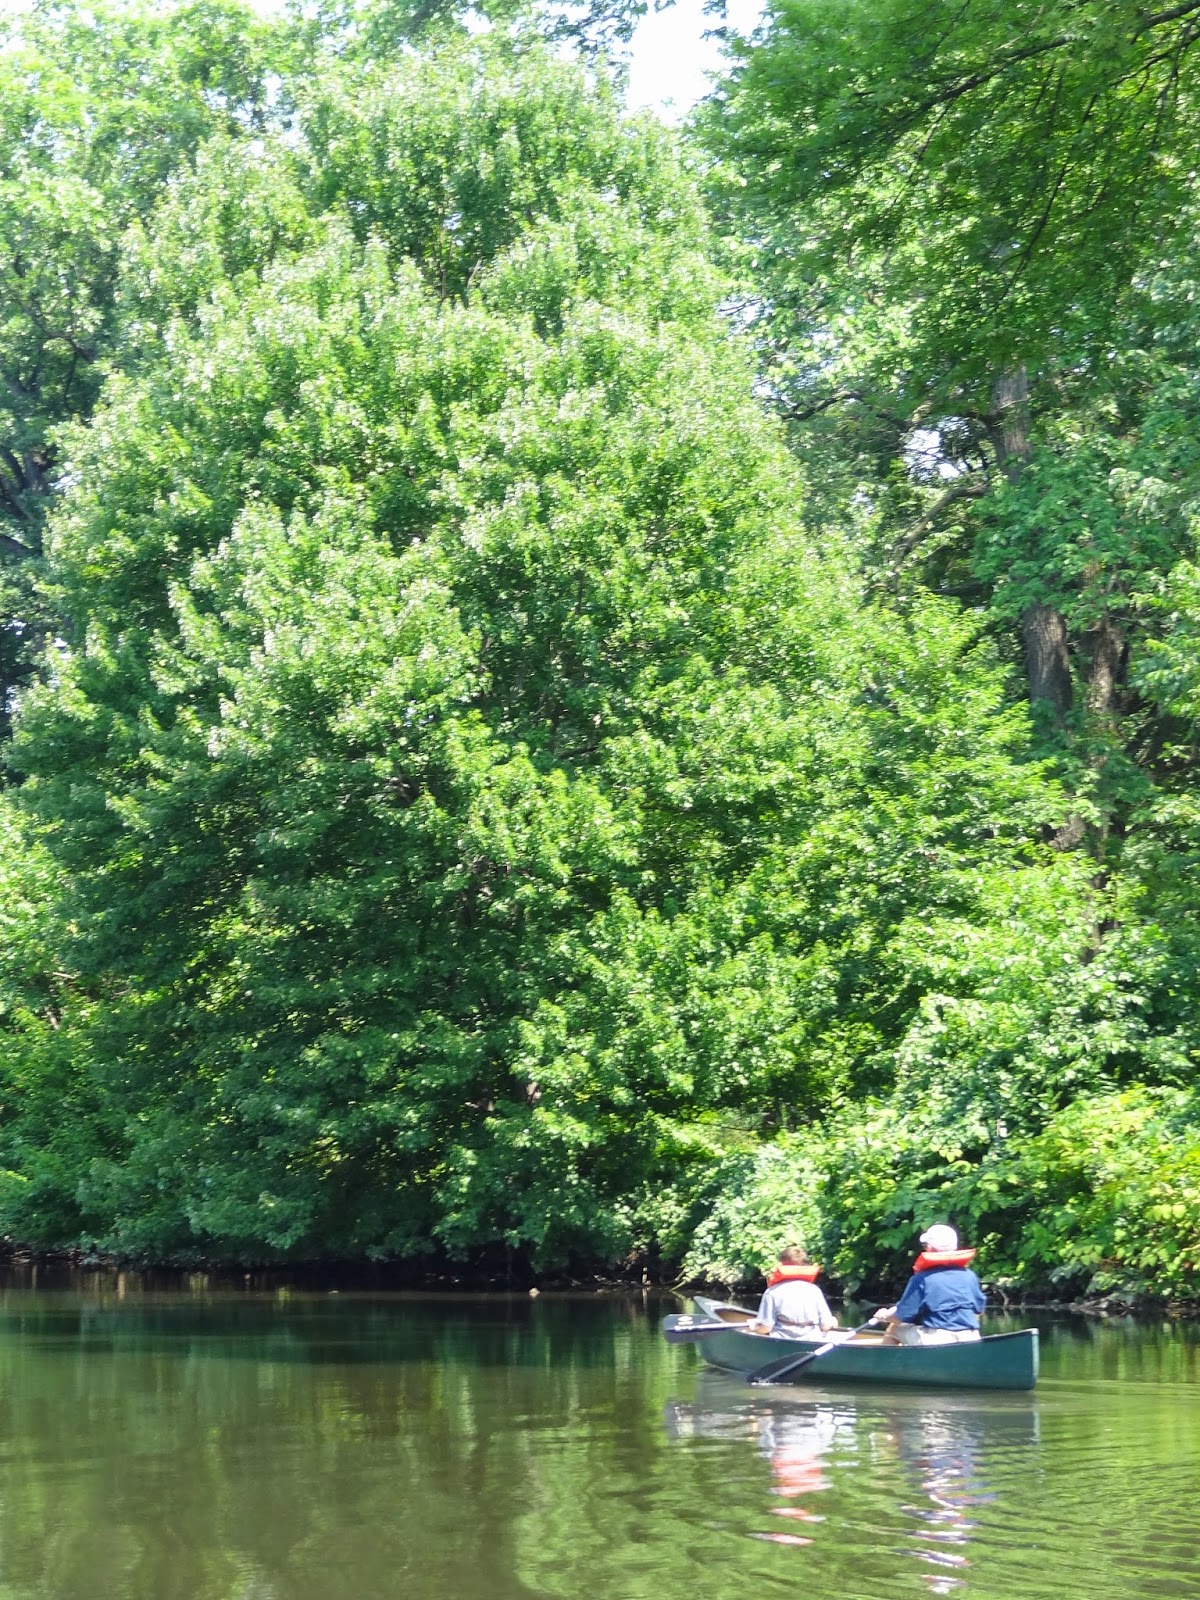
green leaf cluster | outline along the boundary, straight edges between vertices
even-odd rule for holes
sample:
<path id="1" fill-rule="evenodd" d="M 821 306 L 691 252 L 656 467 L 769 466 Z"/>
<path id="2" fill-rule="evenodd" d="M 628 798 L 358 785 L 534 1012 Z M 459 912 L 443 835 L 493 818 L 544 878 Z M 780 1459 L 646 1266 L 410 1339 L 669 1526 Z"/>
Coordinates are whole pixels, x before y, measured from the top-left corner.
<path id="1" fill-rule="evenodd" d="M 684 1269 L 692 1276 L 735 1285 L 753 1280 L 768 1269 L 783 1237 L 802 1235 L 814 1256 L 850 1292 L 884 1292 L 906 1276 L 919 1230 L 950 1215 L 981 1251 L 979 1267 L 986 1284 L 1000 1295 L 1033 1289 L 1056 1297 L 1111 1297 L 1127 1303 L 1171 1296 L 1193 1302 L 1200 1287 L 1200 1239 L 1196 1223 L 1200 1184 L 1200 1147 L 1195 1090 L 1134 1088 L 1123 1092 L 1081 1095 L 1050 1118 L 1038 1132 L 962 1146 L 959 1126 L 915 1107 L 904 1113 L 879 1105 L 859 1107 L 810 1132 L 782 1136 L 746 1157 L 726 1159 L 713 1180 L 713 1205 L 690 1241 Z"/>

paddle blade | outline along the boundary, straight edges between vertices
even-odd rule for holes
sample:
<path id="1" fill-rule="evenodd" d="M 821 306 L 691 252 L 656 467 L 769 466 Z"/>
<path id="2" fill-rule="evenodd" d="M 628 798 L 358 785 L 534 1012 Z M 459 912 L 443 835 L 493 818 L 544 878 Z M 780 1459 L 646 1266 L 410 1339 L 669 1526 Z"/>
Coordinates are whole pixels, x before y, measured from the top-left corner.
<path id="1" fill-rule="evenodd" d="M 668 1343 L 677 1344 L 695 1342 L 713 1333 L 726 1331 L 728 1325 L 715 1319 L 684 1314 L 672 1314 L 664 1318 L 662 1324 L 662 1333 Z"/>
<path id="2" fill-rule="evenodd" d="M 810 1352 L 798 1357 L 794 1356 L 773 1363 L 750 1374 L 747 1381 L 754 1386 L 768 1385 L 778 1381 L 779 1377 L 798 1371 L 834 1348 L 837 1340 L 825 1344 Z"/>

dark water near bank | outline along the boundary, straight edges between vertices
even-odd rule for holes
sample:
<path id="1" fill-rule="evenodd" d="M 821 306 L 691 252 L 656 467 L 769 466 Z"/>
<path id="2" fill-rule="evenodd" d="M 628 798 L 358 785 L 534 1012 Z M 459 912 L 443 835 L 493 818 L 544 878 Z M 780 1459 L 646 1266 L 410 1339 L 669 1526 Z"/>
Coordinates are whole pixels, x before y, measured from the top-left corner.
<path id="1" fill-rule="evenodd" d="M 804 1389 L 768 1395 L 701 1369 L 691 1351 L 661 1344 L 655 1319 L 669 1305 L 632 1299 L 230 1294 L 203 1285 L 154 1294 L 133 1281 L 96 1276 L 66 1289 L 0 1291 L 0 1600 L 77 1597 L 145 1600 L 695 1600 L 699 1597 L 954 1595 L 993 1599 L 1200 1596 L 1200 1329 L 1195 1326 L 1051 1324 L 1045 1332 L 1043 1381 L 1035 1395 L 914 1395 Z"/>

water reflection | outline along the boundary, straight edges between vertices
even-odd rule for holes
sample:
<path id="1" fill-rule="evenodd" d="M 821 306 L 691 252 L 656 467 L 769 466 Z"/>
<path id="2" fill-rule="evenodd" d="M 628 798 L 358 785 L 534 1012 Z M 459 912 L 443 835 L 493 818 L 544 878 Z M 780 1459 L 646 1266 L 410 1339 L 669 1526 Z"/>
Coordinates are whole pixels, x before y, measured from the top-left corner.
<path id="1" fill-rule="evenodd" d="M 910 1414 L 897 1418 L 895 1439 L 896 1455 L 923 1496 L 914 1503 L 899 1507 L 919 1525 L 910 1535 L 917 1545 L 907 1552 L 939 1570 L 921 1575 L 932 1594 L 949 1594 L 964 1581 L 956 1572 L 971 1565 L 966 1549 L 977 1523 L 972 1514 L 981 1505 L 995 1501 L 996 1496 L 981 1476 L 979 1457 L 985 1442 L 994 1448 L 996 1415 L 981 1411 L 958 1412 L 932 1408 L 914 1420 Z M 1016 1420 L 1020 1437 L 1014 1441 L 1026 1448 L 1037 1442 L 1037 1411 L 1032 1407 Z M 1002 1412 L 1010 1433 L 1013 1416 Z"/>
<path id="2" fill-rule="evenodd" d="M 753 1529 L 750 1536 L 766 1542 L 797 1547 L 813 1546 L 819 1536 L 814 1526 L 828 1520 L 817 1498 L 833 1488 L 838 1472 L 870 1472 L 874 1482 L 893 1485 L 898 1529 L 910 1540 L 894 1551 L 934 1569 L 920 1574 L 928 1593 L 949 1594 L 962 1585 L 979 1508 L 995 1503 L 998 1495 L 989 1480 L 985 1463 L 1035 1451 L 1040 1442 L 1039 1405 L 1032 1396 L 840 1393 L 800 1389 L 765 1395 L 723 1374 L 704 1372 L 697 1378 L 695 1399 L 669 1401 L 664 1412 L 667 1437 L 673 1441 L 697 1440 L 745 1441 L 769 1466 L 771 1496 L 784 1502 L 764 1509 L 791 1524 L 787 1530 Z"/>
<path id="3" fill-rule="evenodd" d="M 1055 1327 L 1045 1342 L 1045 1378 L 1035 1395 L 910 1394 L 806 1387 L 767 1392 L 702 1368 L 693 1349 L 665 1346 L 656 1319 L 671 1306 L 635 1298 L 333 1295 L 258 1285 L 242 1294 L 196 1279 L 182 1289 L 96 1275 L 48 1293 L 18 1286 L 0 1292 L 0 1600 L 582 1600 L 691 1600 L 702 1591 L 783 1600 L 810 1593 L 907 1600 L 941 1593 L 955 1600 L 1194 1600 L 1200 1586 L 1200 1350 L 1195 1329 Z"/>
<path id="4" fill-rule="evenodd" d="M 840 1431 L 852 1433 L 858 1421 L 853 1410 L 818 1402 L 799 1402 L 789 1397 L 769 1397 L 733 1388 L 731 1380 L 707 1372 L 698 1379 L 696 1401 L 669 1401 L 664 1413 L 669 1438 L 746 1439 L 769 1464 L 772 1493 L 789 1503 L 770 1507 L 774 1515 L 800 1522 L 819 1522 L 825 1519 L 804 1501 L 830 1487 L 823 1460 Z M 763 1531 L 754 1537 L 779 1543 L 808 1544 L 811 1540 L 799 1534 Z"/>

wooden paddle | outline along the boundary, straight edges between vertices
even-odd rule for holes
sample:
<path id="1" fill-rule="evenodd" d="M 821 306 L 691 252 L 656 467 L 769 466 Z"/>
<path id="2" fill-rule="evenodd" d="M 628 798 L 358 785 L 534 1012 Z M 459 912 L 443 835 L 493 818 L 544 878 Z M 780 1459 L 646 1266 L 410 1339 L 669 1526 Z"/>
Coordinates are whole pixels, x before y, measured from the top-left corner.
<path id="1" fill-rule="evenodd" d="M 827 1342 L 814 1351 L 795 1357 L 787 1357 L 763 1367 L 748 1375 L 747 1382 L 754 1386 L 770 1385 L 793 1373 L 802 1369 L 831 1351 L 846 1344 L 873 1325 L 877 1313 L 873 1313 L 869 1319 L 851 1332 L 847 1338 Z"/>

